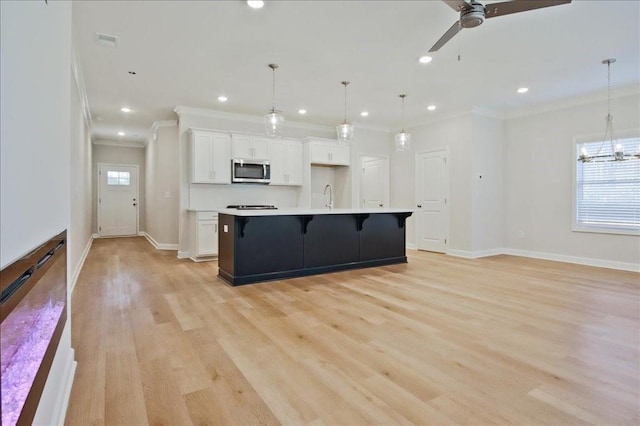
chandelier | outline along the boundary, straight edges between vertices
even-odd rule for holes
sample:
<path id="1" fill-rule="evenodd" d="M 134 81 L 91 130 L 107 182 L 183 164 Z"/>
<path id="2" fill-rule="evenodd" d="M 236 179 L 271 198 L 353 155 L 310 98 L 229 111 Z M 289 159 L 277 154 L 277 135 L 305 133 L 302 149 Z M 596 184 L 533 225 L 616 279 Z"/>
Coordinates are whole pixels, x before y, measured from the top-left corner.
<path id="1" fill-rule="evenodd" d="M 402 94 L 398 96 L 402 99 L 402 128 L 400 132 L 395 135 L 395 145 L 396 151 L 406 151 L 410 150 L 411 136 L 409 133 L 405 132 L 404 127 L 404 100 L 407 95 L 406 94 Z"/>
<path id="2" fill-rule="evenodd" d="M 284 117 L 275 107 L 275 71 L 279 66 L 276 64 L 269 64 L 268 67 L 272 69 L 273 73 L 273 88 L 272 107 L 269 113 L 264 116 L 264 120 L 266 135 L 273 138 L 278 137 L 282 137 L 283 125 L 284 121 Z"/>
<path id="3" fill-rule="evenodd" d="M 607 65 L 608 91 L 606 124 L 604 138 L 597 151 L 591 154 L 583 144 L 578 160 L 583 163 L 592 162 L 603 162 L 622 161 L 634 159 L 640 159 L 640 148 L 636 154 L 625 153 L 623 144 L 618 141 L 615 136 L 613 121 L 613 117 L 610 106 L 611 88 L 611 64 L 615 63 L 617 59 L 612 58 L 601 61 Z M 608 144 L 608 149 L 604 146 Z M 609 150 L 611 152 L 605 152 Z"/>
<path id="4" fill-rule="evenodd" d="M 339 142 L 350 142 L 353 137 L 354 129 L 353 125 L 347 121 L 347 86 L 351 83 L 347 81 L 342 81 L 341 83 L 345 88 L 345 100 L 344 119 L 343 123 L 336 127 L 337 133 L 337 137 Z"/>

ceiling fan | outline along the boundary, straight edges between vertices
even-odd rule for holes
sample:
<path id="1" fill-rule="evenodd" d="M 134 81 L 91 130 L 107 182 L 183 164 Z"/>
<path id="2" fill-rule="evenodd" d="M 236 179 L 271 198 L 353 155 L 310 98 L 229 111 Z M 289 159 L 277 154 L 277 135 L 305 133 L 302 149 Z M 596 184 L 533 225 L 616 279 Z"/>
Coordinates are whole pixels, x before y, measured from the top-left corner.
<path id="1" fill-rule="evenodd" d="M 485 6 L 474 0 L 467 2 L 463 0 L 441 0 L 461 15 L 460 19 L 454 23 L 436 43 L 432 47 L 428 52 L 434 52 L 438 50 L 458 33 L 462 28 L 472 28 L 481 25 L 485 19 L 515 13 L 564 4 L 571 3 L 571 0 L 514 0 L 488 4 Z"/>

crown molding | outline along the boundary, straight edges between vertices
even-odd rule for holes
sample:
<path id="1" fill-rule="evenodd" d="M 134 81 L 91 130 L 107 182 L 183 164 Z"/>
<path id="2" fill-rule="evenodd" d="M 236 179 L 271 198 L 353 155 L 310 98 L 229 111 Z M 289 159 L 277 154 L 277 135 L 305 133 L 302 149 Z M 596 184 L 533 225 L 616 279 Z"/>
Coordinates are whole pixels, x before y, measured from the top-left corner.
<path id="1" fill-rule="evenodd" d="M 509 111 L 504 114 L 505 119 L 519 118 L 544 113 L 600 102 L 607 100 L 607 91 L 605 90 L 568 98 L 560 101 Z M 616 89 L 611 90 L 611 99 L 617 99 L 640 94 L 640 85 L 631 85 Z"/>
<path id="2" fill-rule="evenodd" d="M 226 119 L 257 124 L 255 123 L 263 124 L 263 117 L 244 114 L 224 112 L 215 110 L 211 110 L 199 108 L 182 106 L 176 106 L 174 110 L 180 118 L 184 115 L 191 115 L 222 119 Z M 308 130 L 323 131 L 331 131 L 335 129 L 331 126 L 328 126 L 287 120 L 285 123 L 285 127 Z"/>
<path id="3" fill-rule="evenodd" d="M 91 142 L 95 145 L 101 145 L 118 147 L 139 148 L 145 148 L 146 144 L 143 142 L 121 141 L 104 140 L 98 139 Z"/>
<path id="4" fill-rule="evenodd" d="M 473 109 L 469 110 L 457 111 L 445 114 L 443 113 L 439 114 L 436 114 L 431 117 L 427 119 L 410 122 L 404 126 L 406 130 L 415 129 L 415 128 L 430 124 L 446 121 L 457 118 L 459 118 L 473 114 Z"/>

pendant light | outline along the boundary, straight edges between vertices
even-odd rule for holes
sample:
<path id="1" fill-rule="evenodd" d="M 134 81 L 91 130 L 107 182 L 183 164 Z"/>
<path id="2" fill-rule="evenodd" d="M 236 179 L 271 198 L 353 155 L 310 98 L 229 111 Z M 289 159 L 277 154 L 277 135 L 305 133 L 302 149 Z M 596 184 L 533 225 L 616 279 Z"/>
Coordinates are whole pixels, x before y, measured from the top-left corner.
<path id="1" fill-rule="evenodd" d="M 350 142 L 353 137 L 354 128 L 352 124 L 348 123 L 347 118 L 347 86 L 351 83 L 347 81 L 342 81 L 341 83 L 345 88 L 345 107 L 344 120 L 342 124 L 338 125 L 336 129 L 337 131 L 337 137 L 339 142 Z"/>
<path id="2" fill-rule="evenodd" d="M 404 130 L 404 100 L 407 95 L 406 94 L 402 94 L 398 96 L 402 99 L 402 128 L 400 132 L 395 135 L 395 145 L 396 151 L 406 151 L 410 150 L 411 135 Z"/>
<path id="3" fill-rule="evenodd" d="M 581 152 L 577 160 L 584 163 L 589 162 L 603 162 L 622 161 L 636 159 L 640 159 L 640 147 L 636 154 L 624 153 L 623 144 L 616 139 L 614 132 L 613 121 L 613 117 L 611 113 L 610 103 L 611 91 L 611 74 L 610 70 L 611 64 L 615 63 L 617 59 L 611 58 L 602 61 L 602 64 L 607 65 L 608 73 L 608 91 L 606 124 L 604 138 L 597 152 L 590 154 L 585 146 L 581 147 Z M 607 142 L 609 146 L 606 148 Z M 606 152 L 608 148 L 609 152 Z"/>
<path id="4" fill-rule="evenodd" d="M 275 109 L 275 71 L 279 66 L 276 64 L 269 64 L 268 67 L 272 69 L 273 73 L 273 88 L 272 107 L 269 113 L 264 116 L 265 131 L 267 136 L 273 138 L 278 137 L 282 137 L 284 117 L 279 111 Z"/>

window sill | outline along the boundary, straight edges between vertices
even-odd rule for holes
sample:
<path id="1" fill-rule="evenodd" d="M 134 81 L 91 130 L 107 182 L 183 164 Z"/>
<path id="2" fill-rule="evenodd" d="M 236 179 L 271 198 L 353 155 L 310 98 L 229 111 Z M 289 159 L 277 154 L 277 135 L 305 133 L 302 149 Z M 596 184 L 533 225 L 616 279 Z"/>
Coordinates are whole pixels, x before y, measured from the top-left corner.
<path id="1" fill-rule="evenodd" d="M 640 236 L 640 229 L 609 228 L 602 226 L 601 227 L 595 226 L 591 227 L 574 225 L 572 229 L 573 232 L 596 233 L 617 235 L 621 235 Z"/>

